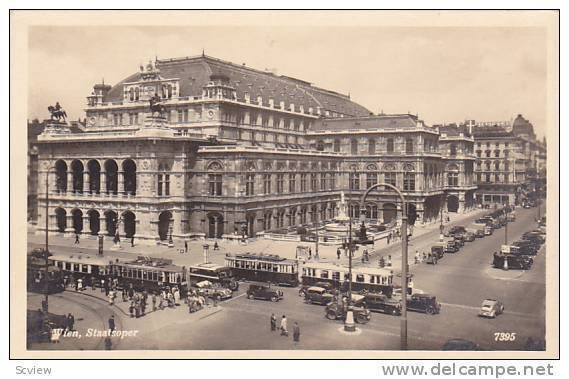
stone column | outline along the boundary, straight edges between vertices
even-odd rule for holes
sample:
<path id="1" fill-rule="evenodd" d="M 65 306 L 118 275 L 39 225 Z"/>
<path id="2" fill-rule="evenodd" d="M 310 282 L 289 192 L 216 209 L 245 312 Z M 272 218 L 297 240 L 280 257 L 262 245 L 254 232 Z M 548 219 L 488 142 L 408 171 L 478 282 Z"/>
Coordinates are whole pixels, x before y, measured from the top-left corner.
<path id="1" fill-rule="evenodd" d="M 121 194 L 123 195 L 125 194 L 124 181 L 124 171 L 118 171 L 117 174 L 117 192 L 120 196 Z"/>
<path id="2" fill-rule="evenodd" d="M 65 234 L 71 236 L 75 234 L 75 230 L 73 226 L 73 215 L 69 212 L 66 216 L 67 226 L 66 224 Z"/>
<path id="3" fill-rule="evenodd" d="M 84 171 L 83 174 L 83 192 L 84 194 L 89 193 L 90 187 L 90 176 L 88 171 Z"/>
<path id="4" fill-rule="evenodd" d="M 105 193 L 107 192 L 106 185 L 106 172 L 104 171 L 100 171 L 100 194 Z"/>
<path id="5" fill-rule="evenodd" d="M 70 193 L 74 192 L 73 185 L 73 172 L 71 171 L 67 171 L 67 193 Z"/>
<path id="6" fill-rule="evenodd" d="M 83 230 L 82 228 L 81 234 L 88 235 L 90 235 L 91 230 L 90 219 L 89 215 L 86 213 L 84 213 L 83 216 Z"/>
<path id="7" fill-rule="evenodd" d="M 98 235 L 103 235 L 103 236 L 107 235 L 107 226 L 106 217 L 104 214 L 100 214 L 99 221 L 100 226 L 99 230 Z"/>

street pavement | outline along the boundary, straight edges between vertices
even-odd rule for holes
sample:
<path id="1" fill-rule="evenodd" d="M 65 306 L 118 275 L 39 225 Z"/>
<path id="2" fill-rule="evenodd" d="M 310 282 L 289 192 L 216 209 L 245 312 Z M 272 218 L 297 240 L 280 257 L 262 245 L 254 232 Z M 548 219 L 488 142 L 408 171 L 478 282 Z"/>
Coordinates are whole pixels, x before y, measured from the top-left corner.
<path id="1" fill-rule="evenodd" d="M 66 313 L 73 309 L 83 314 L 77 328 L 103 324 L 112 311 L 121 321 L 121 328 L 140 330 L 136 338 L 113 339 L 113 348 L 126 349 L 255 350 L 321 349 L 394 350 L 399 349 L 400 317 L 374 313 L 369 324 L 358 325 L 358 332 L 351 334 L 344 333 L 342 322 L 326 320 L 323 306 L 305 304 L 298 295 L 298 288 L 281 288 L 285 294 L 284 299 L 277 303 L 259 300 L 249 300 L 244 296 L 247 286 L 244 282 L 232 299 L 189 315 L 185 306 L 155 312 L 139 319 L 132 319 L 126 316 L 124 305 L 109 306 L 98 292 L 79 294 L 68 292 L 50 297 L 50 305 L 55 313 Z M 533 268 L 527 272 L 515 270 L 504 271 L 490 267 L 493 252 L 498 250 L 504 241 L 504 227 L 490 236 L 467 243 L 457 254 L 447 254 L 436 266 L 424 264 L 410 265 L 416 289 L 435 295 L 442 304 L 441 313 L 433 316 L 410 312 L 408 316 L 409 350 L 440 350 L 445 341 L 455 337 L 475 341 L 486 350 L 521 350 L 528 338 L 545 339 L 545 247 L 536 258 Z M 510 242 L 519 238 L 523 232 L 534 229 L 535 210 L 517 209 L 517 220 L 507 225 Z M 273 312 L 279 321 L 283 314 L 287 316 L 289 331 L 296 320 L 301 328 L 301 341 L 295 345 L 291 336 L 285 337 L 269 330 L 269 319 Z M 484 298 L 496 298 L 504 302 L 506 311 L 495 319 L 483 319 L 476 316 Z M 411 239 L 410 256 L 417 250 L 425 249 L 438 239 L 439 231 L 437 227 L 417 234 Z M 100 349 L 104 346 L 100 342 L 77 340 L 58 344 L 43 344 L 52 349 Z M 390 253 L 395 262 L 400 245 L 377 247 L 376 257 L 369 264 L 376 265 L 377 256 Z M 494 341 L 496 332 L 516 333 L 516 340 L 508 342 Z M 451 225 L 459 223 L 466 225 L 479 216 L 478 212 L 453 221 Z M 221 251 L 213 254 L 213 258 L 222 260 L 230 244 L 222 244 Z M 37 295 L 30 294 L 29 299 L 30 309 L 37 308 Z M 183 259 L 201 261 L 201 249 L 199 254 L 184 255 Z M 58 249 L 78 249 L 68 244 L 56 245 Z M 263 249 L 253 242 L 245 248 Z M 274 246 L 287 246 L 291 243 L 272 242 Z M 262 245 L 270 241 L 263 240 L 256 242 Z M 32 240 L 30 247 L 36 246 Z"/>

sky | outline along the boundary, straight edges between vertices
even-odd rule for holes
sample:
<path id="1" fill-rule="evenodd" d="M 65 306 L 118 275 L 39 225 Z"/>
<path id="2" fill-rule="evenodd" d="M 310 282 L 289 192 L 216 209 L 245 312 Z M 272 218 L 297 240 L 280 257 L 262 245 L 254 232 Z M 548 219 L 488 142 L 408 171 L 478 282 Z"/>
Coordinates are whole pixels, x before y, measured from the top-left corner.
<path id="1" fill-rule="evenodd" d="M 426 27 L 296 25 L 292 26 L 224 26 L 202 25 L 198 26 L 34 26 L 29 29 L 28 62 L 29 82 L 28 117 L 42 119 L 49 117 L 48 106 L 59 101 L 72 121 L 84 117 L 84 106 L 94 84 L 104 81 L 112 85 L 137 71 L 140 65 L 155 57 L 168 58 L 199 55 L 204 51 L 206 55 L 259 69 L 274 69 L 277 73 L 308 81 L 319 87 L 351 95 L 351 99 L 373 112 L 417 114 L 428 124 L 459 122 L 469 119 L 480 121 L 508 121 L 521 114 L 532 122 L 539 138 L 544 137 L 546 130 L 547 49 L 545 29 L 537 27 Z"/>

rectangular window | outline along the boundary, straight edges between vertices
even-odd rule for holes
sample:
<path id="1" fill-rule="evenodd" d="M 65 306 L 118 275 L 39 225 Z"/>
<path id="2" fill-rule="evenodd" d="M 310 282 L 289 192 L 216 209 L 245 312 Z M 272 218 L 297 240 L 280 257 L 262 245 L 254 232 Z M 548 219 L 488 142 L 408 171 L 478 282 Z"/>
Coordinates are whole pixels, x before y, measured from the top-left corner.
<path id="1" fill-rule="evenodd" d="M 301 186 L 301 192 L 306 192 L 307 190 L 307 174 L 303 173 L 304 174 L 301 174 L 300 184 Z"/>
<path id="2" fill-rule="evenodd" d="M 284 174 L 278 174 L 277 177 L 277 193 L 281 194 L 282 193 L 284 192 Z"/>
<path id="3" fill-rule="evenodd" d="M 320 277 L 324 279 L 328 279 L 329 277 L 329 271 L 326 270 L 322 270 L 321 275 Z"/>
<path id="4" fill-rule="evenodd" d="M 296 174 L 289 174 L 289 193 L 295 193 L 296 191 Z"/>
<path id="5" fill-rule="evenodd" d="M 325 173 L 321 173 L 320 176 L 320 190 L 322 190 L 322 191 L 327 189 L 326 182 L 326 175 Z"/>
<path id="6" fill-rule="evenodd" d="M 350 173 L 349 180 L 350 189 L 353 190 L 359 190 L 360 188 L 360 178 L 359 173 Z"/>
<path id="7" fill-rule="evenodd" d="M 311 175 L 311 191 L 316 191 L 317 189 L 317 174 L 313 173 Z"/>
<path id="8" fill-rule="evenodd" d="M 255 191 L 254 193 L 255 175 L 253 174 L 247 174 L 246 177 L 246 196 L 250 196 L 254 195 Z"/>
<path id="9" fill-rule="evenodd" d="M 170 194 L 170 176 L 169 174 L 165 174 L 164 177 L 165 191 L 164 189 L 165 196 L 169 196 Z"/>
<path id="10" fill-rule="evenodd" d="M 157 194 L 158 196 L 162 196 L 163 190 L 162 192 L 163 186 L 163 175 L 161 174 L 159 174 L 157 179 Z"/>
<path id="11" fill-rule="evenodd" d="M 377 178 L 377 173 L 367 173 L 366 180 L 366 188 L 369 188 L 374 185 L 377 184 L 378 180 L 377 182 L 378 176 Z"/>
<path id="12" fill-rule="evenodd" d="M 212 196 L 221 196 L 222 194 L 222 178 L 221 174 L 210 174 L 208 175 L 209 187 L 209 195 Z"/>
<path id="13" fill-rule="evenodd" d="M 182 123 L 183 121 L 183 112 L 182 110 L 178 110 L 177 113 L 177 121 L 178 123 Z"/>
<path id="14" fill-rule="evenodd" d="M 330 190 L 334 190 L 336 187 L 336 176 L 333 172 L 332 174 L 330 174 L 329 182 L 330 186 Z"/>
<path id="15" fill-rule="evenodd" d="M 385 183 L 390 184 L 394 186 L 396 186 L 396 173 L 392 172 L 386 172 L 385 175 Z"/>
<path id="16" fill-rule="evenodd" d="M 271 194 L 271 174 L 264 174 L 263 177 L 263 182 L 264 194 Z"/>
<path id="17" fill-rule="evenodd" d="M 414 191 L 415 189 L 415 174 L 413 173 L 405 173 L 404 176 L 404 182 L 403 189 L 406 191 Z"/>
<path id="18" fill-rule="evenodd" d="M 448 173 L 448 186 L 453 187 L 459 186 L 458 185 L 458 173 Z"/>

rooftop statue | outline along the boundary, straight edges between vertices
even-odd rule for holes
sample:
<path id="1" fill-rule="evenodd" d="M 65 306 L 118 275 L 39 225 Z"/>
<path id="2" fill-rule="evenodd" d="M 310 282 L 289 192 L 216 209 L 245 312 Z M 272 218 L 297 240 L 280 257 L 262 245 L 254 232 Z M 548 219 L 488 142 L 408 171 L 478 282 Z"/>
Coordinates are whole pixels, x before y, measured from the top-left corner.
<path id="1" fill-rule="evenodd" d="M 67 115 L 64 109 L 60 106 L 59 102 L 56 102 L 55 106 L 48 106 L 48 111 L 50 111 L 50 119 L 53 120 L 59 121 L 63 120 L 65 123 Z"/>
<path id="2" fill-rule="evenodd" d="M 161 98 L 156 94 L 154 94 L 154 96 L 150 98 L 150 109 L 152 113 L 152 114 L 157 113 L 161 116 L 166 111 L 164 106 L 161 101 Z"/>

